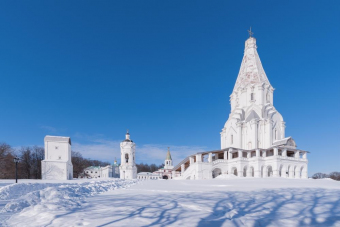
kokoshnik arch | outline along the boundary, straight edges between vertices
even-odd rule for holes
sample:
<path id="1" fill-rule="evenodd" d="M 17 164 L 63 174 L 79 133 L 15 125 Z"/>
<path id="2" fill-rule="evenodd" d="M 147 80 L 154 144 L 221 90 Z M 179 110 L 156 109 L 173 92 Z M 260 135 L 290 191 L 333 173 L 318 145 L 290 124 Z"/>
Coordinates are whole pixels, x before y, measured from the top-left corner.
<path id="1" fill-rule="evenodd" d="M 241 177 L 274 177 L 297 178 L 308 178 L 308 164 L 307 155 L 308 151 L 298 149 L 295 142 L 292 137 L 285 137 L 285 123 L 282 116 L 276 109 L 273 104 L 273 100 L 274 89 L 270 83 L 263 68 L 257 51 L 256 40 L 250 33 L 250 37 L 246 40 L 243 58 L 240 69 L 234 88 L 230 97 L 231 113 L 221 132 L 221 150 L 210 151 L 197 153 L 187 157 L 174 168 L 173 174 L 177 177 L 184 179 L 209 179 L 214 178 L 221 174 L 232 174 Z"/>

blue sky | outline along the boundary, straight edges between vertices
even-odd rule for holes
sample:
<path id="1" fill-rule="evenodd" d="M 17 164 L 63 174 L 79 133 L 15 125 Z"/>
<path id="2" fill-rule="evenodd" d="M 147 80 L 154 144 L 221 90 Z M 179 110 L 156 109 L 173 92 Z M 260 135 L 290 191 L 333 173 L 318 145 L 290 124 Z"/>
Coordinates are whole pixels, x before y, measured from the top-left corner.
<path id="1" fill-rule="evenodd" d="M 171 147 L 175 163 L 187 155 L 199 151 L 217 149 L 221 146 L 219 134 L 230 112 L 229 100 L 243 56 L 244 42 L 247 38 L 247 30 L 251 26 L 257 41 L 259 54 L 268 78 L 275 89 L 274 104 L 286 121 L 286 136 L 293 136 L 300 149 L 309 150 L 309 173 L 339 171 L 340 149 L 340 123 L 339 116 L 340 106 L 339 39 L 340 1 L 290 1 L 279 4 L 272 1 L 168 1 L 0 1 L 0 141 L 8 143 L 15 147 L 26 145 L 42 145 L 45 134 L 71 136 L 74 149 L 80 151 L 87 157 L 110 161 L 119 156 L 119 144 L 128 128 L 137 146 L 137 162 L 160 163 L 164 160 L 167 147 Z"/>

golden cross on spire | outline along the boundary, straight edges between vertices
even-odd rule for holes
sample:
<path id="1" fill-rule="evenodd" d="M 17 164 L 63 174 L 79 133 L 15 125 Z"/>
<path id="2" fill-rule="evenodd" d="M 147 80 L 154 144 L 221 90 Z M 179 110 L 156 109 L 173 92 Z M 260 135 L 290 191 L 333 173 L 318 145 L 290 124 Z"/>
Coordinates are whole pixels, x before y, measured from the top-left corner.
<path id="1" fill-rule="evenodd" d="M 251 30 L 251 26 L 249 30 L 247 30 L 250 38 L 251 36 L 252 38 L 253 33 L 254 34 Z"/>

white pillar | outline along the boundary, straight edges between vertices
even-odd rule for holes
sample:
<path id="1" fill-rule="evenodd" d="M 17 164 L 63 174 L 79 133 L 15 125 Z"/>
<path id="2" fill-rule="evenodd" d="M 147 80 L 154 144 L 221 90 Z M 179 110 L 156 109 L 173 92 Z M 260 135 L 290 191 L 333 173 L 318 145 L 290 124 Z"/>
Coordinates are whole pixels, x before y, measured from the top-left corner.
<path id="1" fill-rule="evenodd" d="M 289 178 L 294 178 L 294 168 L 292 165 L 289 170 Z"/>
<path id="2" fill-rule="evenodd" d="M 202 154 L 196 154 L 196 162 L 202 162 Z"/>
<path id="3" fill-rule="evenodd" d="M 258 148 L 258 120 L 255 119 L 251 121 L 252 126 L 253 124 L 254 130 L 254 143 L 255 143 L 253 147 L 256 148 Z"/>
<path id="4" fill-rule="evenodd" d="M 194 158 L 193 157 L 189 157 L 190 163 L 191 166 L 194 162 Z"/>
<path id="5" fill-rule="evenodd" d="M 285 157 L 287 156 L 287 149 L 283 149 L 282 152 L 282 156 Z"/>
<path id="6" fill-rule="evenodd" d="M 254 165 L 254 177 L 256 178 L 260 178 L 261 176 L 261 168 L 258 162 Z"/>
<path id="7" fill-rule="evenodd" d="M 278 148 L 275 147 L 274 150 L 274 156 L 278 156 Z"/>
<path id="8" fill-rule="evenodd" d="M 238 147 L 241 148 L 242 148 L 242 123 L 239 122 L 235 125 L 237 125 L 238 142 Z"/>
<path id="9" fill-rule="evenodd" d="M 296 179 L 300 178 L 300 169 L 297 167 L 295 171 L 295 177 Z"/>
<path id="10" fill-rule="evenodd" d="M 263 178 L 268 178 L 268 169 L 266 168 L 264 168 L 263 173 Z"/>
<path id="11" fill-rule="evenodd" d="M 238 150 L 238 158 L 240 158 L 244 155 L 242 155 L 242 150 Z"/>
<path id="12" fill-rule="evenodd" d="M 212 161 L 212 153 L 209 153 L 208 158 L 208 162 L 211 163 Z"/>
<path id="13" fill-rule="evenodd" d="M 246 176 L 248 177 L 252 177 L 252 174 L 251 169 L 248 165 Z"/>
<path id="14" fill-rule="evenodd" d="M 251 151 L 247 151 L 247 158 L 251 158 Z"/>
<path id="15" fill-rule="evenodd" d="M 306 165 L 303 169 L 302 176 L 302 178 L 307 179 L 308 179 L 308 168 Z"/>
<path id="16" fill-rule="evenodd" d="M 224 151 L 224 159 L 227 160 L 228 158 L 228 151 Z"/>
<path id="17" fill-rule="evenodd" d="M 285 168 L 288 168 L 284 165 L 281 170 L 281 177 L 283 178 L 287 178 L 286 171 L 287 173 L 287 169 Z"/>
<path id="18" fill-rule="evenodd" d="M 268 151 L 265 150 L 263 151 L 261 152 L 263 152 L 262 157 L 266 157 L 266 152 Z"/>
<path id="19" fill-rule="evenodd" d="M 272 166 L 273 170 L 272 168 L 273 172 L 273 177 L 279 177 L 279 165 L 276 160 L 275 162 Z"/>
<path id="20" fill-rule="evenodd" d="M 256 157 L 260 157 L 260 149 L 256 149 Z"/>
<path id="21" fill-rule="evenodd" d="M 181 174 L 182 176 L 185 170 L 185 164 L 181 164 Z"/>
<path id="22" fill-rule="evenodd" d="M 281 139 L 285 138 L 285 129 L 286 125 L 285 127 L 285 122 L 282 122 L 281 127 Z"/>
<path id="23" fill-rule="evenodd" d="M 295 158 L 299 158 L 299 151 L 295 151 L 295 155 L 294 156 Z"/>
<path id="24" fill-rule="evenodd" d="M 229 149 L 228 152 L 228 160 L 231 160 L 232 158 L 232 149 Z"/>
<path id="25" fill-rule="evenodd" d="M 303 159 L 307 159 L 307 152 L 305 152 L 307 151 L 303 152 Z"/>

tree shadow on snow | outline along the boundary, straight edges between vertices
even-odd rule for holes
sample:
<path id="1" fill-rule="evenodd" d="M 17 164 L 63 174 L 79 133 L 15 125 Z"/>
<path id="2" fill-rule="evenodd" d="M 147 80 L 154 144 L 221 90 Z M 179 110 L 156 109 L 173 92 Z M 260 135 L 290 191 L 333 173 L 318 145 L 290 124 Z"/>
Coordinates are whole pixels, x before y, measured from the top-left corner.
<path id="1" fill-rule="evenodd" d="M 302 190 L 298 189 L 291 189 L 286 189 L 246 192 L 229 192 L 221 193 L 220 196 L 225 198 L 215 203 L 213 210 L 209 215 L 199 221 L 198 226 L 202 227 L 207 226 L 266 226 L 270 225 L 279 226 L 333 226 L 340 223 L 340 192 L 337 190 L 313 189 Z M 294 205 L 303 207 L 294 209 Z M 263 194 L 267 196 L 262 198 Z M 248 200 L 243 201 L 246 197 Z"/>

